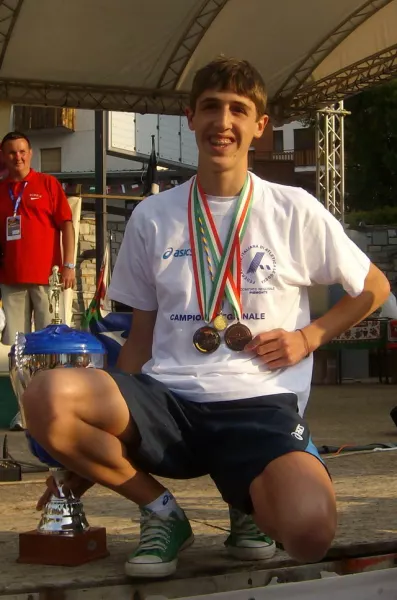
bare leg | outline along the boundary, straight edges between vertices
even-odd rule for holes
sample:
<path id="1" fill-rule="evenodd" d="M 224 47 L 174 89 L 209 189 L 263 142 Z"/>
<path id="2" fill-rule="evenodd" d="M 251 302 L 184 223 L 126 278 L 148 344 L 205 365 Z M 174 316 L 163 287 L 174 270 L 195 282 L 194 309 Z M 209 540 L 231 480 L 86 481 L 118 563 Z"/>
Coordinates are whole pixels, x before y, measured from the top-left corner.
<path id="1" fill-rule="evenodd" d="M 332 542 L 335 534 L 337 519 L 335 497 L 332 484 L 325 469 L 318 459 L 308 453 L 302 452 L 291 452 L 276 459 L 267 466 L 261 475 L 254 480 L 250 487 L 250 493 L 254 508 L 254 517 L 260 529 L 282 543 L 285 549 L 292 557 L 300 562 L 316 562 L 323 558 Z"/>
<path id="2" fill-rule="evenodd" d="M 141 506 L 148 504 L 158 497 L 166 489 L 149 475 L 135 469 L 127 459 L 126 445 L 138 445 L 140 441 L 139 433 L 131 418 L 126 404 L 116 384 L 106 372 L 94 369 L 55 369 L 37 374 L 24 394 L 23 401 L 28 428 L 34 438 L 56 459 L 68 469 L 90 480 L 112 489 Z"/>

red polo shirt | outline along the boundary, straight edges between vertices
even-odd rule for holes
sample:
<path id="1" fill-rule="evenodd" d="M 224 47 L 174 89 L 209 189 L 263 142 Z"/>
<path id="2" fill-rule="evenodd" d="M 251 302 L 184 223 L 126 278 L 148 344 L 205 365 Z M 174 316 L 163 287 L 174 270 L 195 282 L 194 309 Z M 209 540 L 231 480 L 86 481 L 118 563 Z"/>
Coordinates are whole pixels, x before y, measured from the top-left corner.
<path id="1" fill-rule="evenodd" d="M 60 184 L 53 176 L 37 172 L 31 169 L 29 173 L 22 182 L 16 182 L 6 179 L 0 182 L 0 240 L 2 255 L 0 266 L 0 283 L 12 285 L 17 284 L 28 284 L 47 285 L 53 265 L 61 265 L 60 231 L 64 221 L 72 221 L 72 213 L 66 197 Z M 14 214 L 14 204 L 9 194 L 10 185 L 14 198 L 17 198 L 26 181 L 17 213 L 21 218 L 21 240 L 6 241 L 6 219 Z"/>

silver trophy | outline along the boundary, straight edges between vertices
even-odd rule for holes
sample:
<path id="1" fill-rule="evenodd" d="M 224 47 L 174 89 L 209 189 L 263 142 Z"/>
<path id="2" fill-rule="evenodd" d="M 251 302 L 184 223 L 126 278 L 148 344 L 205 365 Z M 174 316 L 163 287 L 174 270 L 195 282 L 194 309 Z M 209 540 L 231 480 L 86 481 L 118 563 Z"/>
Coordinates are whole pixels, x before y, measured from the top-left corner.
<path id="1" fill-rule="evenodd" d="M 37 530 L 20 536 L 20 561 L 44 564 L 79 564 L 107 555 L 106 544 L 106 533 L 104 528 L 91 528 L 87 521 L 81 500 L 63 488 L 68 472 L 40 446 L 25 429 L 26 436 L 32 453 L 42 462 L 48 466 L 54 477 L 58 491 L 58 496 L 53 495 L 44 508 Z M 18 402 L 24 428 L 26 424 L 23 406 L 21 399 L 33 376 L 42 369 L 65 368 L 103 368 L 105 358 L 105 349 L 101 342 L 90 333 L 73 329 L 62 323 L 59 312 L 60 298 L 63 287 L 59 275 L 59 268 L 55 266 L 49 279 L 48 294 L 52 323 L 43 330 L 27 334 L 17 333 L 15 343 L 11 350 L 9 357 L 10 377 Z M 52 537 L 48 544 L 41 543 L 48 536 Z M 70 543 L 60 543 L 68 538 Z M 38 550 L 42 547 L 41 557 Z M 54 542 L 57 548 L 55 552 Z"/>

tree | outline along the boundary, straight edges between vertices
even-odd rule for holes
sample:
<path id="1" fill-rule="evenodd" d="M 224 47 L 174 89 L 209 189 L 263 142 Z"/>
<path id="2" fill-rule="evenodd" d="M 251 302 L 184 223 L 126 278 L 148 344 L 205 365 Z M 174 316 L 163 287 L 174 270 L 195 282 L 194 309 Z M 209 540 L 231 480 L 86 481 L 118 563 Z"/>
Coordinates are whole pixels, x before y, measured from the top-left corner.
<path id="1" fill-rule="evenodd" d="M 347 194 L 346 203 L 350 209 L 359 210 L 368 210 L 385 206 L 397 206 L 397 79 L 386 84 L 361 93 L 345 101 L 345 108 L 352 112 L 345 120 L 346 180 L 346 190 Z"/>

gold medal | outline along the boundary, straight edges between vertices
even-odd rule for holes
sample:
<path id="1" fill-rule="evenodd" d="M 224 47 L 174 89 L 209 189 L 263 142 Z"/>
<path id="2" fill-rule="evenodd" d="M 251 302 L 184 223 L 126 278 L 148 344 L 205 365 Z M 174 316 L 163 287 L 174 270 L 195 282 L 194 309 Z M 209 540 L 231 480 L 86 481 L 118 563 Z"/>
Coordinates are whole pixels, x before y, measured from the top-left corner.
<path id="1" fill-rule="evenodd" d="M 222 331 L 226 329 L 228 325 L 228 321 L 226 316 L 223 314 L 219 314 L 214 318 L 213 323 L 214 328 L 218 331 Z"/>

